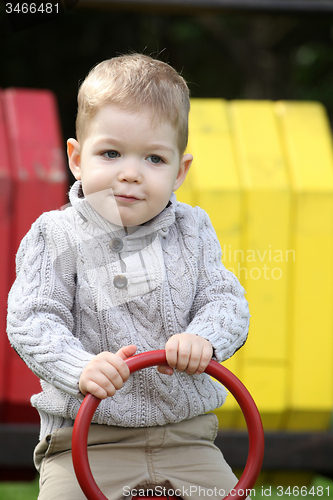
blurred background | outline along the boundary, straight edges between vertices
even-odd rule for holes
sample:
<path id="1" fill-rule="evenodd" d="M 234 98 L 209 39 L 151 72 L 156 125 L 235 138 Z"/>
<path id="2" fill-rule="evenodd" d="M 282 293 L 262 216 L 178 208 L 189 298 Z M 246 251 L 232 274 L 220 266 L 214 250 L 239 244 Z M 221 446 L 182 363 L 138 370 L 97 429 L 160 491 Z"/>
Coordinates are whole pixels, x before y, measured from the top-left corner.
<path id="1" fill-rule="evenodd" d="M 180 71 L 188 83 L 193 101 L 189 144 L 198 159 L 187 189 L 179 192 L 179 200 L 203 206 L 212 218 L 225 253 L 227 267 L 244 270 L 238 276 L 247 290 L 252 314 L 249 344 L 236 355 L 230 366 L 249 388 L 261 410 L 266 434 L 266 453 L 261 483 L 308 486 L 322 484 L 317 475 L 333 477 L 333 440 L 331 420 L 333 401 L 333 319 L 331 301 L 333 297 L 333 165 L 332 142 L 333 105 L 333 2 L 329 0 L 156 0 L 52 2 L 61 6 L 62 13 L 46 22 L 33 16 L 9 17 L 7 1 L 0 2 L 0 87 L 4 92 L 5 115 L 10 110 L 42 119 L 42 113 L 31 96 L 21 102 L 10 89 L 47 89 L 53 93 L 60 133 L 58 145 L 61 151 L 63 173 L 61 195 L 50 209 L 66 203 L 65 193 L 73 181 L 65 165 L 66 139 L 75 136 L 76 101 L 79 84 L 94 65 L 104 59 L 128 52 L 141 52 L 164 60 Z M 38 416 L 29 409 L 29 393 L 13 397 L 17 358 L 11 367 L 0 354 L 0 479 L 21 479 L 35 477 L 31 461 L 31 451 L 38 438 Z M 232 467 L 241 469 L 246 459 L 247 442 L 244 421 L 231 399 L 223 413 L 218 413 L 220 424 L 219 443 Z M 8 250 L 12 268 L 18 242 L 38 214 L 16 233 L 16 244 Z M 276 270 L 270 279 L 262 274 L 263 264 L 271 264 L 275 255 Z M 9 209 L 16 213 L 13 198 L 19 198 L 13 189 L 7 200 Z M 333 486 L 326 482 L 324 496 L 333 496 Z M 15 143 L 11 138 L 7 143 L 10 157 Z M 0 483 L 0 498 L 19 498 L 2 492 Z M 34 197 L 32 193 L 24 199 L 32 206 Z M 5 335 L 2 317 L 0 344 Z M 214 166 L 209 177 L 206 164 Z M 22 498 L 29 498 L 25 488 Z"/>
<path id="2" fill-rule="evenodd" d="M 146 7 L 136 7 L 134 2 L 116 2 L 89 2 L 80 0 L 75 7 L 64 15 L 44 24 L 13 33 L 4 5 L 0 4 L 0 86 L 5 87 L 49 88 L 57 95 L 64 141 L 75 134 L 74 126 L 78 83 L 96 63 L 110 57 L 131 51 L 137 51 L 158 56 L 180 71 L 188 82 L 193 97 L 222 97 L 226 99 L 318 100 L 325 105 L 332 118 L 333 114 L 333 12 L 301 9 L 236 9 L 177 8 L 177 2 L 163 2 L 164 8 L 158 8 L 159 2 L 146 2 Z M 196 1 L 197 6 L 206 4 Z"/>

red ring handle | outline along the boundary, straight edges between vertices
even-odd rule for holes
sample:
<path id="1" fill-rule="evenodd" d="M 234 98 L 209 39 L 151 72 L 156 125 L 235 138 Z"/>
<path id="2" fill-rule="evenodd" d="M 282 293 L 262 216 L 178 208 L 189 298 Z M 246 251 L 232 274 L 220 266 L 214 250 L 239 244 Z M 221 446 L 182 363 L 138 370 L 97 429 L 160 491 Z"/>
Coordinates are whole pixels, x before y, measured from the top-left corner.
<path id="1" fill-rule="evenodd" d="M 235 487 L 224 500 L 242 500 L 247 496 L 246 491 L 253 488 L 262 466 L 264 451 L 264 436 L 262 424 L 258 410 L 252 397 L 240 380 L 227 369 L 212 359 L 204 372 L 220 382 L 232 393 L 239 405 L 245 417 L 249 438 L 249 450 L 246 465 L 240 479 Z M 76 476 L 83 492 L 89 500 L 107 500 L 107 498 L 101 491 L 93 478 L 88 459 L 87 445 L 89 428 L 94 414 L 100 402 L 98 398 L 88 394 L 82 403 L 75 421 L 72 436 L 72 458 Z M 159 365 L 167 364 L 165 350 L 155 350 L 136 355 L 126 360 L 131 373 L 141 369 Z"/>

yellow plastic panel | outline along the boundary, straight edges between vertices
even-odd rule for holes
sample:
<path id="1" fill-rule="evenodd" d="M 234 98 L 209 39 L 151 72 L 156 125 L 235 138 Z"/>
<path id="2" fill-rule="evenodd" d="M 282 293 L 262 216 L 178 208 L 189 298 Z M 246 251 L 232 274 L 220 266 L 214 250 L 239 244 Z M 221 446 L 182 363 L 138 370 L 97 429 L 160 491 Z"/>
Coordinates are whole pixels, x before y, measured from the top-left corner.
<path id="1" fill-rule="evenodd" d="M 243 191 L 243 203 L 245 220 L 242 261 L 237 274 L 247 291 L 247 298 L 250 304 L 251 318 L 249 339 L 242 351 L 241 375 L 245 385 L 252 384 L 254 380 L 248 379 L 257 365 L 261 374 L 267 373 L 266 378 L 276 371 L 268 368 L 269 364 L 279 362 L 279 371 L 284 374 L 274 381 L 276 392 L 283 396 L 274 401 L 269 398 L 265 392 L 260 395 L 260 388 L 266 392 L 266 384 L 255 384 L 258 400 L 266 401 L 262 416 L 269 426 L 277 426 L 281 421 L 280 416 L 286 411 L 285 386 L 285 371 L 287 367 L 287 324 L 288 302 L 288 267 L 290 192 L 286 164 L 284 158 L 280 134 L 272 102 L 242 101 L 235 101 L 230 104 L 235 146 Z M 261 367 L 263 362 L 267 368 Z M 270 409 L 269 403 L 274 404 Z M 271 417 L 276 413 L 276 418 Z"/>
<path id="2" fill-rule="evenodd" d="M 306 429 L 323 429 L 329 425 L 333 403 L 333 379 L 332 375 L 333 359 L 333 257 L 333 156 L 329 129 L 324 111 L 321 105 L 314 103 L 278 103 L 276 107 L 281 124 L 290 171 L 294 200 L 292 235 L 296 257 L 292 272 L 291 303 L 291 321 L 290 354 L 291 364 L 289 393 L 290 397 L 290 409 L 286 428 L 299 430 Z"/>
<path id="3" fill-rule="evenodd" d="M 194 195 L 194 202 L 207 211 L 215 229 L 224 240 L 221 244 L 223 251 L 226 245 L 232 245 L 239 249 L 240 225 L 240 204 L 241 196 L 227 111 L 227 105 L 225 101 L 218 99 L 193 99 L 191 103 L 191 108 L 189 124 L 189 143 L 187 151 L 193 154 L 194 159 L 192 167 L 188 176 Z"/>
<path id="4" fill-rule="evenodd" d="M 254 363 L 246 362 L 243 368 L 243 377 L 242 379 L 257 405 L 260 411 L 264 429 L 276 429 L 281 428 L 283 424 L 286 407 L 287 372 L 284 364 L 276 363 Z M 246 427 L 243 418 L 239 424 L 242 427 Z"/>
<path id="5" fill-rule="evenodd" d="M 177 200 L 199 206 L 208 213 L 217 233 L 223 253 L 222 260 L 226 268 L 235 267 L 235 263 L 228 258 L 233 259 L 234 253 L 227 250 L 240 248 L 241 226 L 241 194 L 228 115 L 227 102 L 221 99 L 192 99 L 189 123 L 189 141 L 187 152 L 193 154 L 194 160 L 184 185 L 177 191 Z M 229 397 L 223 408 L 216 413 L 223 412 L 223 419 L 219 421 L 224 428 L 233 427 L 239 407 L 233 399 Z M 238 365 L 237 356 L 225 364 L 231 363 L 233 373 L 238 374 Z"/>
<path id="6" fill-rule="evenodd" d="M 224 364 L 240 378 L 250 391 L 258 405 L 266 429 L 286 428 L 299 430 L 324 429 L 329 425 L 333 404 L 333 162 L 331 135 L 322 105 L 314 103 L 275 103 L 264 101 L 238 101 L 228 102 L 216 99 L 194 99 L 191 104 L 189 152 L 194 155 L 194 162 L 185 184 L 177 193 L 177 199 L 195 205 L 199 205 L 207 211 L 215 227 L 223 252 L 222 260 L 227 268 L 233 270 L 247 291 L 251 315 L 249 339 L 244 347 Z M 221 427 L 226 428 L 244 427 L 244 422 L 237 404 L 230 395 L 225 405 L 216 411 Z"/>

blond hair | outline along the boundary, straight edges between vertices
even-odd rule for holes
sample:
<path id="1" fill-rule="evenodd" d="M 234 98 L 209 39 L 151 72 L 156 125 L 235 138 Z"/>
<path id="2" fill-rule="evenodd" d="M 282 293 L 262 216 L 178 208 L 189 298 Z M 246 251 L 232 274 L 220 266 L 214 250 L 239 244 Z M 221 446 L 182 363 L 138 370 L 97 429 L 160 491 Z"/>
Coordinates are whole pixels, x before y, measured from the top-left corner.
<path id="1" fill-rule="evenodd" d="M 184 79 L 171 66 L 166 63 L 141 54 L 130 54 L 106 60 L 96 65 L 87 76 L 80 87 L 78 95 L 78 112 L 76 122 L 76 131 L 78 142 L 83 141 L 89 122 L 100 108 L 106 104 L 117 104 L 123 108 L 135 111 L 146 108 L 151 109 L 155 123 L 166 121 L 178 129 L 178 146 L 181 154 L 183 154 L 187 145 L 188 135 L 189 89 Z"/>

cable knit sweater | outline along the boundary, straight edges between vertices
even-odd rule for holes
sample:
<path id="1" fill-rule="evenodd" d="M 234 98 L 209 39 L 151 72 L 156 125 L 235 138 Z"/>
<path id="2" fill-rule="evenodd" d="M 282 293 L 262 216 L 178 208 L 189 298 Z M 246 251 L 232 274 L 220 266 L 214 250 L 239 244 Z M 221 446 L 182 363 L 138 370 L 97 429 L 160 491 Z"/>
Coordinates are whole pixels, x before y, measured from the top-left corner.
<path id="1" fill-rule="evenodd" d="M 202 209 L 177 202 L 174 193 L 164 211 L 131 234 L 107 221 L 92 208 L 82 194 L 79 180 L 70 191 L 70 206 L 63 210 L 44 213 L 33 225 L 22 241 L 17 256 L 17 278 L 10 292 L 8 302 L 8 336 L 13 347 L 28 366 L 41 380 L 42 392 L 32 397 L 32 404 L 39 412 L 41 419 L 41 439 L 57 428 L 72 426 L 82 400 L 78 385 L 80 375 L 84 367 L 94 356 L 103 351 L 115 352 L 124 345 L 136 344 L 138 353 L 150 350 L 163 349 L 167 340 L 174 334 L 184 332 L 200 335 L 210 341 L 214 349 L 214 356 L 219 362 L 227 359 L 244 344 L 248 333 L 249 315 L 243 289 L 234 275 L 225 269 L 221 261 L 221 249 L 214 230 L 207 215 Z M 225 401 L 225 388 L 205 374 L 193 375 L 177 372 L 172 376 L 161 374 L 153 367 L 133 374 L 115 396 L 102 401 L 92 421 L 101 424 L 135 427 L 152 426 L 181 421 L 215 409 Z"/>

